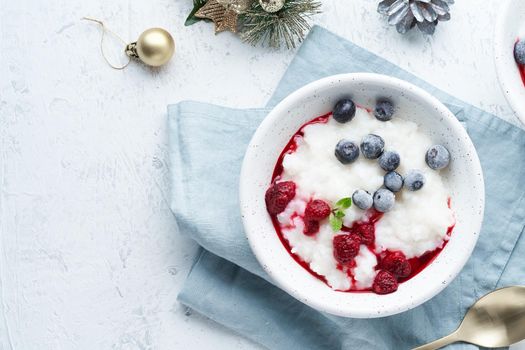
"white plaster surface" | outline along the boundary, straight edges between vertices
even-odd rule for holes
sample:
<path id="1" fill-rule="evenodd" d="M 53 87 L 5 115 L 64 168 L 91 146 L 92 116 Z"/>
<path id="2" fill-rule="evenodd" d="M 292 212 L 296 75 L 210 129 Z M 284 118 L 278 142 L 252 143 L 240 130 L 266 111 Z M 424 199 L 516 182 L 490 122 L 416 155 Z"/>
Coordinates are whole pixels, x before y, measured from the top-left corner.
<path id="1" fill-rule="evenodd" d="M 196 247 L 192 241 L 180 235 L 168 206 L 166 104 L 186 99 L 201 100 L 236 107 L 263 106 L 295 53 L 248 47 L 228 32 L 214 37 L 212 25 L 202 23 L 185 28 L 183 22 L 191 6 L 191 0 L 110 1 L 22 0 L 0 0 L 0 349 L 260 349 L 257 345 L 194 313 L 189 312 L 175 300 L 190 266 Z M 415 32 L 405 37 L 399 35 L 375 12 L 376 0 L 324 0 L 324 13 L 314 19 L 317 23 L 394 62 L 445 90 L 503 118 L 517 123 L 498 86 L 493 64 L 492 41 L 493 20 L 500 1 L 461 0 L 453 6 L 452 21 L 439 27 L 433 38 L 423 37 Z M 170 65 L 154 71 L 133 63 L 125 71 L 115 71 L 106 66 L 97 47 L 101 28 L 78 19 L 86 15 L 104 19 L 111 28 L 130 41 L 148 27 L 161 26 L 173 32 L 177 45 L 176 57 Z"/>

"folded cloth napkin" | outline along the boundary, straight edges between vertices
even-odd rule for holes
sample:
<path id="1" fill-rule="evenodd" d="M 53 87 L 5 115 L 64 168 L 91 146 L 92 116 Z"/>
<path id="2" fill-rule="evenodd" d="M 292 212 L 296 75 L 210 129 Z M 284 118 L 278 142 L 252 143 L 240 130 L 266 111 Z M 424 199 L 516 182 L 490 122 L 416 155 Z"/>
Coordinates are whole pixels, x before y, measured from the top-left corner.
<path id="1" fill-rule="evenodd" d="M 458 277 L 440 294 L 417 308 L 397 315 L 378 319 L 348 319 L 321 313 L 299 302 L 275 286 L 259 265 L 251 251 L 243 231 L 238 205 L 238 186 L 241 163 L 248 142 L 269 109 L 234 109 L 193 102 L 184 102 L 169 106 L 169 126 L 172 193 L 171 205 L 181 232 L 193 238 L 204 248 L 197 259 L 178 298 L 180 302 L 247 337 L 271 349 L 407 349 L 445 335 L 456 328 L 467 309 L 477 298 L 497 287 L 525 283 L 525 241 L 522 234 L 525 222 L 525 131 L 454 98 L 381 58 L 319 27 L 314 27 L 286 72 L 268 106 L 272 106 L 298 87 L 328 75 L 347 72 L 372 72 L 386 74 L 406 80 L 423 88 L 444 102 L 464 124 L 477 149 L 484 172 L 486 187 L 486 207 L 484 225 L 474 253 Z M 455 344 L 451 348 L 472 349 L 477 347 L 466 344 Z"/>

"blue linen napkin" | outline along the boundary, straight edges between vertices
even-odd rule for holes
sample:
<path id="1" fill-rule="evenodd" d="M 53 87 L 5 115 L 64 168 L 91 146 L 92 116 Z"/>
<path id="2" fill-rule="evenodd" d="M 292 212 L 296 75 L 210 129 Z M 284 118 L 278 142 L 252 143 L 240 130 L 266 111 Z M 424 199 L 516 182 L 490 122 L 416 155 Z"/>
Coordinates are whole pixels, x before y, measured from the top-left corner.
<path id="1" fill-rule="evenodd" d="M 273 285 L 252 254 L 243 231 L 238 205 L 238 183 L 242 159 L 248 142 L 269 109 L 234 109 L 194 102 L 182 102 L 168 107 L 172 193 L 171 205 L 181 232 L 193 238 L 203 247 L 178 298 L 180 302 L 243 335 L 271 349 L 407 349 L 445 335 L 455 329 L 469 306 L 482 295 L 498 287 L 513 284 L 525 284 L 525 241 L 522 234 L 525 223 L 525 131 L 445 93 L 381 58 L 319 27 L 314 27 L 289 67 L 269 103 L 269 108 L 304 84 L 332 74 L 354 72 L 372 72 L 385 74 L 404 79 L 425 89 L 445 103 L 465 126 L 477 149 L 484 172 L 486 187 L 486 204 L 485 219 L 478 243 L 472 257 L 457 278 L 442 292 L 431 300 L 414 309 L 395 316 L 369 320 L 341 318 L 319 312 L 299 302 Z M 477 347 L 465 344 L 455 344 L 453 349 L 472 349 Z"/>

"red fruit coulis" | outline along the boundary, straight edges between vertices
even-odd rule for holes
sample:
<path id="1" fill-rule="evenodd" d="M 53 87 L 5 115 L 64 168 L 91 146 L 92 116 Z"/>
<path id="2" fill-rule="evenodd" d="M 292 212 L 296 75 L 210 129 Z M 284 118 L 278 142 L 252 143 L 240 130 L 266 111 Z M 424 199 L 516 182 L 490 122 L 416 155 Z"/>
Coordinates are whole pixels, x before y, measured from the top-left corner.
<path id="1" fill-rule="evenodd" d="M 525 65 L 522 65 L 518 64 L 518 66 L 520 73 L 522 81 L 525 87 Z"/>
<path id="2" fill-rule="evenodd" d="M 288 154 L 294 153 L 298 147 L 297 143 L 304 135 L 304 128 L 309 125 L 316 124 L 326 124 L 331 116 L 331 112 L 311 120 L 300 127 L 300 128 L 292 137 L 281 153 L 275 166 L 272 178 L 272 183 L 280 178 L 283 171 L 283 159 Z M 443 242 L 442 247 L 429 251 L 418 257 L 409 259 L 408 260 L 411 266 L 411 271 L 410 275 L 404 278 L 399 278 L 397 282 L 402 283 L 407 281 L 415 276 L 419 273 L 435 259 L 448 243 L 448 239 Z M 290 244 L 283 235 L 282 229 L 276 215 L 271 215 L 272 223 L 279 238 L 285 248 L 295 261 L 313 276 L 322 281 L 328 285 L 326 278 L 318 274 L 311 269 L 308 263 L 302 260 L 301 257 L 293 253 Z M 353 223 L 351 227 L 342 226 L 341 231 L 348 232 L 359 232 L 359 226 L 373 224 L 375 229 L 375 224 L 382 218 L 383 214 L 371 208 L 367 213 L 368 221 L 364 222 L 358 221 Z M 381 258 L 386 252 L 379 253 L 375 253 L 375 243 L 367 246 L 376 256 L 378 263 L 376 268 L 378 271 Z M 348 276 L 352 279 L 352 286 L 355 281 L 351 271 L 352 266 L 344 266 L 338 265 L 337 268 L 347 272 Z M 371 288 L 363 290 L 358 290 L 352 289 L 339 292 L 350 292 L 355 293 L 368 292 L 372 292 Z M 451 236 L 454 226 L 453 225 L 447 229 L 447 236 Z M 292 222 L 294 218 L 301 217 L 296 212 L 291 216 Z M 447 203 L 450 209 L 451 203 L 450 197 Z M 291 228 L 294 226 L 285 226 L 285 228 Z"/>

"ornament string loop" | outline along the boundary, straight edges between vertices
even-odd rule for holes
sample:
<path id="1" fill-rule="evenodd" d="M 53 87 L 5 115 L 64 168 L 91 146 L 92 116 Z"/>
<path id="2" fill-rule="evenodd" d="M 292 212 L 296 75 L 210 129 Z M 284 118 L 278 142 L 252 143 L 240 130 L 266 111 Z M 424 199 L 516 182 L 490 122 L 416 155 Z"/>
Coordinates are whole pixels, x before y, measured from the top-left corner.
<path id="1" fill-rule="evenodd" d="M 112 64 L 108 58 L 104 50 L 104 45 L 103 45 L 106 32 L 110 33 L 120 40 L 126 48 L 127 43 L 116 33 L 105 26 L 104 22 L 100 21 L 100 20 L 88 17 L 83 17 L 80 19 L 94 22 L 99 24 L 102 29 L 102 33 L 100 43 L 100 48 L 102 56 L 110 67 L 117 70 L 122 70 L 128 66 L 131 61 L 131 57 L 127 56 L 129 60 L 124 64 L 120 66 Z"/>

